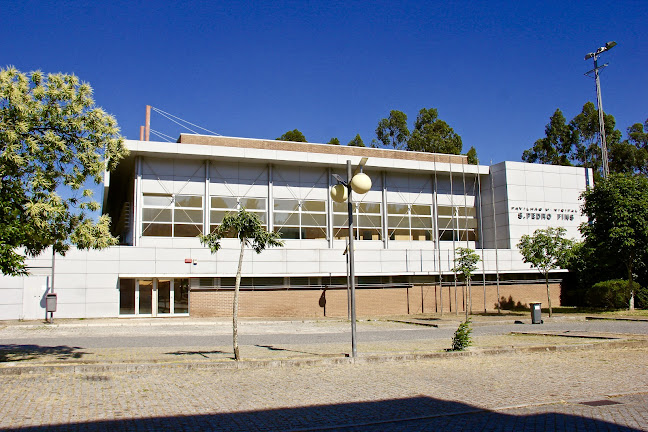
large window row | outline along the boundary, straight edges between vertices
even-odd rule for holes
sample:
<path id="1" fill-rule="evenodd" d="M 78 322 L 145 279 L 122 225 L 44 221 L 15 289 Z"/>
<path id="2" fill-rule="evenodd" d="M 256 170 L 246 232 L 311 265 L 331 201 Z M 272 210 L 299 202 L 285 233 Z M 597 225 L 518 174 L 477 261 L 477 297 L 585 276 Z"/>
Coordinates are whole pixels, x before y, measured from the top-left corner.
<path id="1" fill-rule="evenodd" d="M 203 221 L 203 197 L 192 195 L 144 194 L 142 210 L 142 235 L 147 236 L 176 237 L 194 237 L 202 233 Z M 322 200 L 274 199 L 272 205 L 272 220 L 274 231 L 281 233 L 283 239 L 327 239 L 327 202 Z M 433 206 L 428 204 L 387 203 L 386 212 L 386 226 L 388 239 L 398 241 L 431 241 L 435 239 Z M 477 223 L 476 208 L 472 207 L 438 205 L 438 227 L 440 241 L 477 241 Z M 257 215 L 267 229 L 268 223 L 268 207 L 266 198 L 256 197 L 233 197 L 211 196 L 209 202 L 209 226 L 212 231 L 220 224 L 226 214 L 243 208 Z M 354 217 L 354 238 L 360 240 L 383 240 L 383 210 L 381 202 L 356 202 L 353 207 Z M 348 235 L 348 203 L 333 203 L 333 239 L 346 239 Z"/>

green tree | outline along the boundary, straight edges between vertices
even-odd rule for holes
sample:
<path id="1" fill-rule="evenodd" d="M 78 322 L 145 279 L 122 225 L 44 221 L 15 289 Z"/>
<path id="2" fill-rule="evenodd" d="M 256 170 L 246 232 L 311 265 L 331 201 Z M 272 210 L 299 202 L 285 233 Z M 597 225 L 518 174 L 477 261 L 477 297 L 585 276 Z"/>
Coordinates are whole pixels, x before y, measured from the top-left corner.
<path id="1" fill-rule="evenodd" d="M 609 149 L 609 167 L 611 172 L 624 173 L 640 173 L 648 176 L 648 119 L 644 124 L 638 123 L 631 126 L 627 129 L 628 138 L 621 142 L 613 143 Z"/>
<path id="2" fill-rule="evenodd" d="M 347 145 L 347 146 L 364 147 L 365 147 L 365 145 L 360 135 L 358 133 Z"/>
<path id="3" fill-rule="evenodd" d="M 596 174 L 601 168 L 601 149 L 599 143 L 599 127 L 598 112 L 593 102 L 587 102 L 583 107 L 581 112 L 577 115 L 567 124 L 564 116 L 558 108 L 552 116 L 545 128 L 545 137 L 537 140 L 532 148 L 524 151 L 521 159 L 526 162 L 570 166 L 578 166 L 592 168 Z M 617 160 L 629 154 L 627 149 L 619 147 L 621 132 L 615 129 L 616 121 L 612 115 L 604 113 L 604 117 L 607 146 L 610 150 L 610 158 L 613 158 L 612 154 L 616 154 Z M 616 164 L 620 166 L 628 162 L 620 161 Z"/>
<path id="4" fill-rule="evenodd" d="M 525 162 L 567 166 L 574 165 L 571 158 L 572 148 L 575 143 L 574 131 L 566 122 L 566 120 L 560 109 L 557 109 L 551 117 L 549 122 L 545 128 L 545 137 L 536 140 L 532 148 L 523 152 L 522 160 Z"/>
<path id="5" fill-rule="evenodd" d="M 328 143 L 329 144 L 336 145 L 340 145 L 340 142 L 338 138 L 336 137 L 332 137 Z"/>
<path id="6" fill-rule="evenodd" d="M 591 102 L 587 102 L 583 107 L 582 111 L 570 121 L 570 127 L 574 131 L 575 147 L 573 151 L 575 158 L 580 166 L 591 168 L 596 172 L 600 171 L 602 164 L 601 151 L 599 139 L 599 122 L 598 111 L 595 105 Z M 604 113 L 604 121 L 606 140 L 606 144 L 608 148 L 614 147 L 621 139 L 621 132 L 615 128 L 616 124 L 614 116 Z"/>
<path id="7" fill-rule="evenodd" d="M 44 74 L 39 71 L 23 73 L 12 67 L 0 70 L 0 239 L 0 268 L 3 274 L 14 275 L 27 274 L 25 256 L 36 256 L 51 246 L 56 253 L 64 254 L 72 243 L 81 249 L 97 249 L 116 244 L 117 240 L 109 233 L 110 217 L 103 215 L 95 222 L 89 213 L 99 210 L 100 206 L 93 198 L 92 183 L 101 184 L 105 170 L 112 170 L 127 153 L 115 119 L 94 104 L 90 85 L 79 81 L 76 76 L 63 74 Z"/>
<path id="8" fill-rule="evenodd" d="M 466 295 L 466 306 L 465 310 L 466 318 L 466 322 L 468 322 L 468 312 L 470 308 L 472 311 L 471 278 L 473 273 L 477 268 L 477 264 L 480 260 L 479 254 L 478 256 L 473 249 L 460 247 L 456 249 L 456 256 L 454 260 L 455 266 L 452 271 L 463 276 L 467 286 Z"/>
<path id="9" fill-rule="evenodd" d="M 640 266 L 645 266 L 646 254 L 648 250 L 648 180 L 645 176 L 633 175 L 611 174 L 608 178 L 595 183 L 594 188 L 584 192 L 583 212 L 588 218 L 588 223 L 582 225 L 580 229 L 585 238 L 585 244 L 596 250 L 597 254 L 614 262 L 621 262 L 625 267 L 629 287 L 632 287 L 635 269 Z M 629 308 L 634 310 L 634 291 L 631 290 Z"/>
<path id="10" fill-rule="evenodd" d="M 461 154 L 462 148 L 462 139 L 446 122 L 438 118 L 438 111 L 434 108 L 427 109 L 423 108 L 418 113 L 411 136 L 407 144 L 408 150 L 415 151 L 450 154 Z"/>
<path id="11" fill-rule="evenodd" d="M 384 118 L 380 120 L 375 131 L 378 141 L 385 147 L 391 147 L 395 149 L 405 149 L 410 135 L 410 132 L 407 125 L 407 115 L 401 111 L 391 110 L 388 118 Z"/>
<path id="12" fill-rule="evenodd" d="M 238 212 L 226 214 L 221 224 L 213 231 L 207 235 L 200 235 L 200 242 L 210 248 L 212 254 L 217 253 L 221 246 L 221 239 L 233 235 L 239 239 L 241 246 L 235 282 L 235 289 L 233 303 L 233 347 L 234 357 L 236 361 L 240 360 L 238 341 L 238 322 L 239 294 L 243 259 L 245 247 L 250 247 L 258 254 L 268 247 L 278 247 L 283 246 L 279 233 L 271 232 L 266 231 L 258 217 L 253 213 L 249 212 L 242 208 Z"/>
<path id="13" fill-rule="evenodd" d="M 303 133 L 297 129 L 295 129 L 291 131 L 288 131 L 279 137 L 274 140 L 277 140 L 284 141 L 303 142 L 307 142 L 307 141 Z"/>
<path id="14" fill-rule="evenodd" d="M 545 276 L 547 294 L 549 311 L 549 316 L 552 317 L 552 311 L 551 298 L 549 286 L 549 272 L 554 269 L 561 267 L 566 267 L 570 257 L 570 252 L 574 243 L 572 240 L 564 238 L 566 232 L 565 228 L 560 227 L 556 228 L 551 227 L 544 229 L 537 229 L 532 236 L 527 235 L 523 235 L 517 246 L 523 258 L 524 262 L 529 264 Z"/>
<path id="15" fill-rule="evenodd" d="M 469 150 L 466 154 L 468 163 L 470 164 L 477 165 L 479 164 L 479 159 L 478 159 L 476 150 L 472 145 Z"/>

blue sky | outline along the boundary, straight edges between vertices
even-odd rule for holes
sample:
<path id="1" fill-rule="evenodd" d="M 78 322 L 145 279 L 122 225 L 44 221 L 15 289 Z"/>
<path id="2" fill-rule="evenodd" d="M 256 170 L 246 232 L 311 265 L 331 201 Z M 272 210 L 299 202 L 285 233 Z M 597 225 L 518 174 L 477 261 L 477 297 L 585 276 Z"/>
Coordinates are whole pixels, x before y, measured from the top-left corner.
<path id="1" fill-rule="evenodd" d="M 584 61 L 585 54 L 614 39 L 619 45 L 601 57 L 611 65 L 601 73 L 604 111 L 615 115 L 619 130 L 648 119 L 648 1 L 430 2 L 334 2 L 277 1 L 269 2 L 142 2 L 0 1 L 0 66 L 13 65 L 22 70 L 73 73 L 94 86 L 96 103 L 116 117 L 126 138 L 137 139 L 147 103 L 224 135 L 274 139 L 286 131 L 299 128 L 310 142 L 327 142 L 332 136 L 347 144 L 358 132 L 367 144 L 374 136 L 375 125 L 394 108 L 406 112 L 411 126 L 419 109 L 432 107 L 463 137 L 464 151 L 475 145 L 482 163 L 515 160 L 541 136 L 551 114 L 560 107 L 569 121 L 587 101 L 595 101 L 595 81 L 582 75 L 592 67 L 592 61 Z M 181 129 L 161 116 L 153 114 L 152 128 L 176 137 Z"/>

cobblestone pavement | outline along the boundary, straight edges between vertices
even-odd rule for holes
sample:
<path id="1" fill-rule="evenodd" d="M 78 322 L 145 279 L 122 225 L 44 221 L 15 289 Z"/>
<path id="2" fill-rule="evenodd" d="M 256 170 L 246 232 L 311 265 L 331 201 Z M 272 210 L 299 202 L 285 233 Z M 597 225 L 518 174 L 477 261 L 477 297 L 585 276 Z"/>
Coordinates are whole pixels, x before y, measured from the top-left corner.
<path id="1" fill-rule="evenodd" d="M 83 431 L 87 430 L 252 431 L 327 430 L 378 431 L 444 430 L 448 431 L 607 430 L 625 431 L 648 430 L 648 347 L 447 358 L 402 362 L 254 369 L 193 370 L 169 367 L 126 373 L 0 375 L 0 430 L 24 430 Z M 590 406 L 579 402 L 601 402 L 619 402 L 612 405 Z"/>

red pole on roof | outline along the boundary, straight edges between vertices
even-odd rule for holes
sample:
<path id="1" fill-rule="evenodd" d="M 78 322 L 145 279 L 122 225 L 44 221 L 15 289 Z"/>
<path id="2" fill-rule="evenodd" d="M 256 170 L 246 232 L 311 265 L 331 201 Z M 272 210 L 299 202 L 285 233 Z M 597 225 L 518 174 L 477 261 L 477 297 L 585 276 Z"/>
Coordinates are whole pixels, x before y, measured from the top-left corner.
<path id="1" fill-rule="evenodd" d="M 144 126 L 140 126 L 140 133 L 139 140 L 142 141 L 144 140 L 144 128 L 145 130 Z"/>

